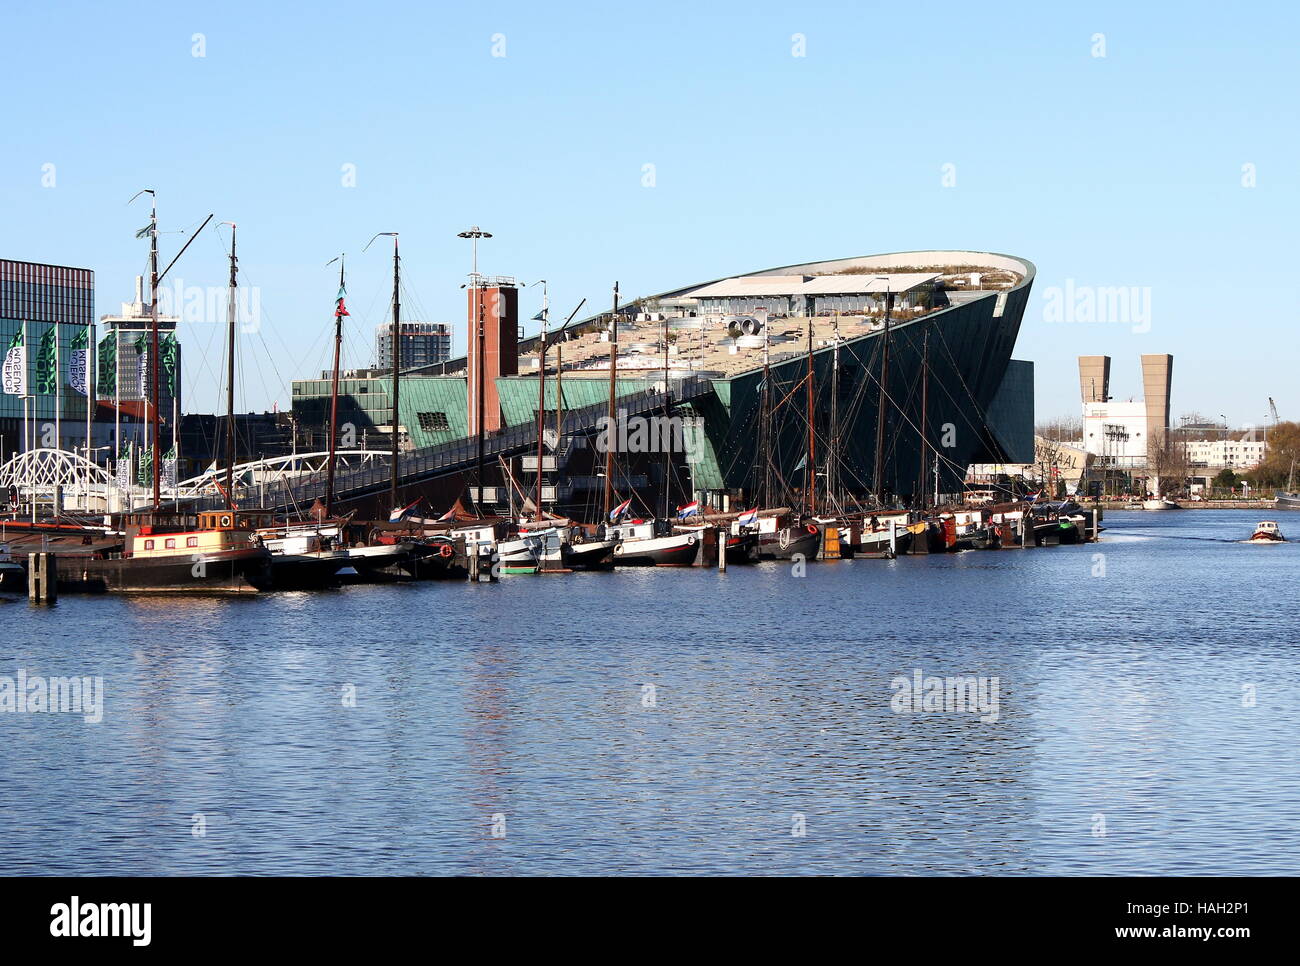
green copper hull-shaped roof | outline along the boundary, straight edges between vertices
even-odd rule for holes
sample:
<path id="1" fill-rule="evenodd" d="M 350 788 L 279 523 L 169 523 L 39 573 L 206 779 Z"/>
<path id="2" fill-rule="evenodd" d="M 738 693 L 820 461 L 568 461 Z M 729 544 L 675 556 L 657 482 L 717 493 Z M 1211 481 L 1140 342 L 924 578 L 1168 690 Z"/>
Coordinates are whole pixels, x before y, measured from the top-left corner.
<path id="1" fill-rule="evenodd" d="M 497 387 L 504 424 L 512 426 L 535 420 L 538 402 L 538 379 L 534 376 L 499 377 Z M 562 380 L 563 409 L 570 410 L 603 403 L 608 400 L 609 378 L 606 374 L 595 377 L 590 376 L 578 377 L 567 373 Z M 648 379 L 643 376 L 616 379 L 616 397 L 642 394 L 654 381 L 654 376 L 662 381 L 662 373 L 655 369 L 653 378 Z M 556 405 L 556 379 L 549 373 L 545 385 L 545 407 L 549 413 L 554 412 Z"/>
<path id="2" fill-rule="evenodd" d="M 401 420 L 414 446 L 425 447 L 463 438 L 469 435 L 465 378 L 455 377 L 435 377 L 431 378 L 403 378 L 400 389 Z"/>

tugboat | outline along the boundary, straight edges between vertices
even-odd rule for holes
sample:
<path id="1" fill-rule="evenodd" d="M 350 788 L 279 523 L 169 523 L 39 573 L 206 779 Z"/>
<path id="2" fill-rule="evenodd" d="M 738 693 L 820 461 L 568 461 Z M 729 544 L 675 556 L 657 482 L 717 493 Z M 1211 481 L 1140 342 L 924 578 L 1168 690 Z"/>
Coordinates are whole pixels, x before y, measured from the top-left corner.
<path id="1" fill-rule="evenodd" d="M 197 519 L 183 516 L 171 518 L 161 513 L 130 514 L 125 518 L 126 550 L 120 553 L 60 557 L 58 586 L 61 592 L 171 593 L 183 592 L 218 593 L 253 593 L 273 588 L 271 552 L 257 541 L 255 532 L 238 524 L 230 511 L 198 512 Z"/>
<path id="2" fill-rule="evenodd" d="M 1261 521 L 1257 526 L 1251 538 L 1245 542 L 1255 544 L 1276 544 L 1286 542 L 1286 538 L 1282 534 L 1277 523 L 1273 521 Z"/>

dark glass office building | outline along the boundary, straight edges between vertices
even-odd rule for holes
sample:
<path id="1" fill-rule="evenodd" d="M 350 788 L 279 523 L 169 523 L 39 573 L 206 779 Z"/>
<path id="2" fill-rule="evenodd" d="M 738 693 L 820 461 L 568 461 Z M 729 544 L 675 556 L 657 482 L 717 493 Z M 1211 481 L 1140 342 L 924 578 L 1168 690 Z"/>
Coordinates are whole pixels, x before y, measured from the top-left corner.
<path id="1" fill-rule="evenodd" d="M 23 446 L 25 408 L 29 440 L 40 446 L 44 440 L 53 441 L 51 433 L 58 415 L 60 445 L 65 449 L 85 445 L 86 398 L 81 386 L 69 385 L 74 356 L 84 343 L 94 347 L 94 272 L 88 269 L 0 259 L 0 359 L 18 342 L 26 347 L 27 397 L 0 393 L 0 459 L 6 459 Z"/>

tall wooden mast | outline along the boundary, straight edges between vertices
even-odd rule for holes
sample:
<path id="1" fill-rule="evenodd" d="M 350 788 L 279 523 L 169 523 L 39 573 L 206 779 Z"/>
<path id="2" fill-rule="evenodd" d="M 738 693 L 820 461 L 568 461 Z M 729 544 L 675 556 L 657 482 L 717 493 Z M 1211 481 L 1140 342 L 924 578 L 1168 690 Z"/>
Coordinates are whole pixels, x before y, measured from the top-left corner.
<path id="1" fill-rule="evenodd" d="M 669 357 L 668 324 L 666 313 L 663 320 L 664 364 L 663 372 L 664 380 L 664 420 L 660 439 L 669 441 L 664 445 L 664 475 L 663 479 L 664 495 L 664 519 L 671 519 L 671 488 L 670 483 L 672 459 L 672 440 L 674 435 L 667 429 L 671 424 L 670 374 Z"/>
<path id="2" fill-rule="evenodd" d="M 809 509 L 809 514 L 816 515 L 816 475 L 815 452 L 815 406 L 813 348 L 813 316 L 809 315 L 808 323 L 807 364 L 807 421 L 808 425 L 807 446 L 805 456 L 805 502 Z"/>
<path id="3" fill-rule="evenodd" d="M 921 402 L 921 409 L 919 429 L 919 459 L 918 496 L 921 510 L 926 510 L 927 456 L 928 386 L 928 325 L 923 336 Z"/>
<path id="4" fill-rule="evenodd" d="M 233 492 L 234 478 L 234 467 L 236 460 L 236 444 L 234 402 L 236 332 L 237 266 L 236 241 L 236 224 L 230 221 L 231 233 L 230 266 L 227 312 L 227 410 L 225 451 L 226 459 L 226 495 L 228 506 L 232 511 L 235 507 Z"/>
<path id="5" fill-rule="evenodd" d="M 826 464 L 826 494 L 828 504 L 834 507 L 838 505 L 836 490 L 838 483 L 838 464 L 840 448 L 840 431 L 838 405 L 838 387 L 840 368 L 840 344 L 838 320 L 838 311 L 833 318 L 833 344 L 831 391 L 831 405 L 829 443 Z"/>
<path id="6" fill-rule="evenodd" d="M 613 291 L 613 309 L 609 331 L 610 351 L 610 368 L 606 438 L 605 468 L 604 507 L 604 518 L 607 525 L 612 507 L 613 485 L 613 452 L 615 436 L 615 401 L 618 343 L 618 324 L 619 284 L 615 281 Z"/>
<path id="7" fill-rule="evenodd" d="M 392 371 L 391 402 L 392 407 L 391 428 L 391 460 L 390 501 L 394 510 L 401 510 L 398 495 L 400 472 L 400 408 L 401 324 L 399 234 L 395 232 L 381 232 L 372 237 L 365 247 L 363 253 L 377 237 L 393 237 L 393 246 L 392 353 L 391 357 Z"/>
<path id="8" fill-rule="evenodd" d="M 400 473 L 400 409 L 401 331 L 400 278 L 400 261 L 398 247 L 398 233 L 391 233 L 394 240 L 393 265 L 393 323 L 392 356 L 393 375 L 392 384 L 392 430 L 391 459 L 392 465 L 390 491 L 391 506 L 395 509 L 400 509 L 398 493 Z"/>
<path id="9" fill-rule="evenodd" d="M 538 360 L 539 380 L 539 398 L 537 420 L 537 459 L 535 493 L 534 501 L 535 519 L 540 522 L 543 518 L 542 503 L 542 490 L 544 447 L 545 407 L 545 381 L 547 338 L 547 327 L 549 306 L 546 282 L 542 279 L 543 291 L 543 299 L 541 313 L 541 325 Z"/>
<path id="10" fill-rule="evenodd" d="M 159 281 L 157 237 L 156 198 L 154 190 L 148 189 L 151 199 L 150 261 L 151 317 L 149 359 L 147 372 L 151 382 L 150 391 L 151 408 L 150 417 L 152 488 L 152 505 L 155 512 L 161 508 L 159 455 L 160 423 L 160 389 L 159 368 L 160 352 L 159 321 L 157 301 Z"/>
<path id="11" fill-rule="evenodd" d="M 341 254 L 337 259 L 340 263 L 338 295 L 336 299 L 334 340 L 328 449 L 326 498 L 324 503 L 325 515 L 330 517 L 333 509 L 338 423 L 338 397 L 340 374 L 342 331 L 342 319 L 347 313 L 345 305 L 345 254 Z"/>
<path id="12" fill-rule="evenodd" d="M 212 219 L 213 215 L 209 214 L 164 270 L 159 274 L 158 267 L 156 197 L 153 189 L 142 189 L 132 199 L 146 193 L 151 196 L 150 249 L 150 282 L 151 302 L 150 349 L 146 372 L 152 384 L 149 395 L 151 404 L 147 405 L 150 413 L 152 479 L 153 487 L 153 511 L 161 509 L 161 469 L 159 460 L 160 428 L 160 355 L 159 320 L 157 300 L 160 282 Z"/>
<path id="13" fill-rule="evenodd" d="M 770 366 L 770 324 L 765 316 L 763 329 L 764 333 L 763 370 L 760 399 L 760 408 L 756 460 L 760 463 L 761 471 L 758 482 L 757 504 L 761 506 L 771 506 L 771 422 L 772 416 L 770 390 L 771 373 Z"/>
<path id="14" fill-rule="evenodd" d="M 882 364 L 879 390 L 880 394 L 878 406 L 873 489 L 877 503 L 883 506 L 884 502 L 882 494 L 885 426 L 887 406 L 890 343 L 889 336 L 890 314 L 889 297 L 886 293 L 882 356 Z"/>

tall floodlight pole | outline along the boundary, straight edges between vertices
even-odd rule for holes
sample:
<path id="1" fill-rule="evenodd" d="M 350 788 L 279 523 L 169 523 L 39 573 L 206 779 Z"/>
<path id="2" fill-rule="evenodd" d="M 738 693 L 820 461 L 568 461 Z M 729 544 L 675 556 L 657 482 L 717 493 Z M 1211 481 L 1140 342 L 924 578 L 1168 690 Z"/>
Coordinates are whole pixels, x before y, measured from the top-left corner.
<path id="1" fill-rule="evenodd" d="M 481 517 L 481 510 L 483 490 L 485 431 L 484 423 L 485 413 L 484 397 L 485 393 L 485 322 L 480 297 L 480 279 L 477 270 L 477 244 L 479 239 L 491 238 L 492 234 L 475 225 L 465 231 L 458 233 L 458 237 L 471 240 L 472 257 L 470 322 L 467 331 L 467 341 L 474 338 L 476 365 L 476 377 L 471 388 L 474 397 L 470 409 L 474 413 L 477 427 L 476 481 L 478 489 L 478 498 L 474 501 Z"/>

